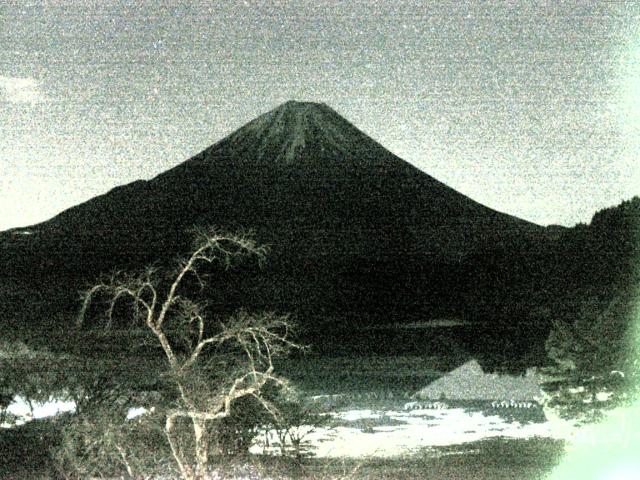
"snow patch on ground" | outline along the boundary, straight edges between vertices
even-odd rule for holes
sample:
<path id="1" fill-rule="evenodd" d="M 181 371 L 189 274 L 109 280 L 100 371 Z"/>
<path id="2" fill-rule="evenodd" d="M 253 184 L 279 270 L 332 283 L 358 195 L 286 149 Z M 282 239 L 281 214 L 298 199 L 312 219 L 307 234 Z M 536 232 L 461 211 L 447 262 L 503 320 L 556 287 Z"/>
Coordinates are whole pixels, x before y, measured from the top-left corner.
<path id="1" fill-rule="evenodd" d="M 578 429 L 574 423 L 551 416 L 544 421 L 518 421 L 506 418 L 494 413 L 473 408 L 424 409 L 405 411 L 399 405 L 397 410 L 393 408 L 375 409 L 352 409 L 336 412 L 331 415 L 341 424 L 332 428 L 301 427 L 301 433 L 308 450 L 318 457 L 338 458 L 343 457 L 394 457 L 413 453 L 418 450 L 445 446 L 465 444 L 493 437 L 504 437 L 524 439 L 534 437 L 545 437 L 568 440 L 569 447 L 586 442 L 593 442 L 593 435 L 589 435 L 588 429 Z M 74 401 L 57 400 L 43 403 L 32 402 L 33 410 L 23 398 L 17 397 L 7 410 L 18 417 L 16 424 L 22 424 L 29 420 L 47 417 L 76 410 Z M 250 451 L 254 453 L 280 454 L 278 438 L 274 431 L 267 431 L 257 436 Z M 131 419 L 147 413 L 146 408 L 130 408 L 127 418 Z M 349 422 L 359 423 L 352 427 Z M 369 427 L 366 420 L 372 420 Z"/>
<path id="2" fill-rule="evenodd" d="M 424 448 L 464 444 L 493 437 L 528 438 L 539 436 L 561 439 L 576 438 L 576 429 L 571 422 L 565 422 L 557 420 L 537 423 L 522 423 L 518 421 L 509 421 L 499 416 L 464 408 L 453 408 L 445 410 L 433 409 L 406 411 L 374 411 L 370 409 L 352 410 L 336 413 L 336 418 L 346 422 L 367 419 L 380 419 L 384 417 L 395 420 L 397 424 L 386 426 L 376 426 L 366 429 L 341 426 L 334 428 L 320 428 L 312 431 L 308 430 L 305 439 L 311 450 L 317 457 L 394 457 L 411 453 Z M 279 454 L 274 432 L 269 432 L 269 445 L 265 445 L 265 435 L 258 436 L 251 449 L 251 453 L 266 453 Z"/>
<path id="3" fill-rule="evenodd" d="M 57 399 L 45 402 L 31 402 L 31 406 L 22 396 L 16 396 L 13 401 L 7 408 L 7 412 L 17 417 L 14 424 L 7 423 L 0 425 L 0 428 L 10 428 L 16 425 L 21 425 L 31 420 L 55 416 L 62 413 L 73 412 L 76 410 L 76 403 L 72 400 L 65 400 Z M 154 411 L 154 408 L 148 409 L 141 407 L 133 407 L 128 410 L 126 419 L 129 420 Z"/>
<path id="4" fill-rule="evenodd" d="M 55 400 L 44 402 L 31 402 L 33 407 L 33 411 L 26 400 L 22 396 L 17 396 L 11 404 L 7 407 L 7 411 L 19 418 L 17 423 L 23 423 L 28 420 L 35 419 L 44 418 L 57 415 L 61 413 L 75 411 L 76 405 L 74 401 L 66 400 Z"/>

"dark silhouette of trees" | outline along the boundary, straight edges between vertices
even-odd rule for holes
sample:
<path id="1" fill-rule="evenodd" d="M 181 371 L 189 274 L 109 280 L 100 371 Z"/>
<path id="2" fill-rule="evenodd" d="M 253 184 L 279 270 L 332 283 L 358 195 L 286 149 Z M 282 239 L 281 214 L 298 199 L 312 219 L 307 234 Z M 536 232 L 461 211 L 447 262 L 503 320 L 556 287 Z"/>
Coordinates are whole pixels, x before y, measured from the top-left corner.
<path id="1" fill-rule="evenodd" d="M 551 364 L 547 371 L 551 378 L 547 386 L 550 396 L 550 404 L 568 415 L 587 414 L 588 418 L 598 418 L 602 409 L 630 398 L 632 389 L 637 383 L 638 352 L 636 342 L 636 308 L 640 292 L 640 278 L 636 263 L 640 257 L 640 198 L 636 197 L 618 206 L 597 212 L 590 225 L 579 225 L 563 233 L 558 242 L 554 256 L 558 260 L 550 270 L 550 295 L 546 310 L 551 329 L 545 346 Z"/>

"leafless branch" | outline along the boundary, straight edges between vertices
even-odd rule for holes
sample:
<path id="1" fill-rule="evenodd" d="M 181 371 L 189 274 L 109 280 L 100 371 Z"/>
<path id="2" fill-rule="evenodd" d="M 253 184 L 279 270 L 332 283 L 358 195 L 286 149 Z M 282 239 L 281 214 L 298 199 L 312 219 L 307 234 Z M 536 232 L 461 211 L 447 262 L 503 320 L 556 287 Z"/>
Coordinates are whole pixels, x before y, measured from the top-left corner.
<path id="1" fill-rule="evenodd" d="M 218 420 L 230 415 L 234 400 L 251 395 L 275 418 L 279 414 L 276 408 L 260 394 L 268 381 L 283 386 L 287 383 L 274 374 L 273 356 L 301 347 L 290 339 L 291 325 L 289 317 L 270 313 L 253 315 L 242 309 L 220 325 L 217 333 L 209 335 L 204 305 L 182 297 L 179 292 L 186 276 L 191 275 L 202 287 L 204 283 L 202 275 L 198 270 L 202 264 L 217 262 L 228 268 L 234 258 L 251 255 L 263 263 L 267 248 L 258 245 L 247 235 L 222 235 L 210 230 L 196 231 L 196 242 L 192 253 L 179 263 L 166 287 L 160 288 L 156 269 L 150 268 L 138 275 L 115 274 L 94 286 L 86 292 L 76 325 L 82 327 L 89 307 L 95 296 L 102 293 L 108 296 L 107 327 L 112 325 L 116 304 L 125 297 L 132 302 L 136 319 L 142 319 L 158 341 L 168 362 L 170 375 L 176 385 L 178 393 L 177 408 L 167 412 L 165 420 L 165 433 L 173 456 L 183 477 L 191 479 L 201 478 L 207 456 L 205 433 L 206 422 Z M 214 391 L 210 390 L 207 369 L 196 364 L 208 346 L 215 352 L 228 352 L 230 345 L 246 360 L 243 369 L 228 375 Z M 174 434 L 175 421 L 181 417 L 187 418 L 192 422 L 197 464 L 195 472 L 181 451 Z M 181 338 L 187 351 L 173 350 Z"/>

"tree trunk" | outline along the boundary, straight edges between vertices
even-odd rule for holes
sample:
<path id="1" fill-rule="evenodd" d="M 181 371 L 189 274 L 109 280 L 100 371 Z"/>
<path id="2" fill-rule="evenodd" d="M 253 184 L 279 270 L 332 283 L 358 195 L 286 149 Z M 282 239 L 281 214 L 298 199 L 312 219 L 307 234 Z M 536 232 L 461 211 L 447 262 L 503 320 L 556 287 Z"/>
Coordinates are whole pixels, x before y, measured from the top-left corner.
<path id="1" fill-rule="evenodd" d="M 194 480 L 195 478 L 192 469 L 184 460 L 178 446 L 174 443 L 173 435 L 174 417 L 168 416 L 166 420 L 165 429 L 165 435 L 168 441 L 173 456 L 177 464 L 181 474 L 184 480 Z"/>
<path id="2" fill-rule="evenodd" d="M 123 447 L 116 443 L 115 446 L 116 449 L 120 455 L 122 459 L 124 465 L 126 469 L 128 475 L 130 479 L 134 479 L 137 477 L 135 477 L 133 469 L 127 457 L 126 452 Z"/>
<path id="3" fill-rule="evenodd" d="M 205 479 L 208 462 L 208 444 L 206 434 L 206 420 L 198 419 L 192 418 L 195 444 L 196 469 L 195 474 L 195 480 L 203 480 Z"/>

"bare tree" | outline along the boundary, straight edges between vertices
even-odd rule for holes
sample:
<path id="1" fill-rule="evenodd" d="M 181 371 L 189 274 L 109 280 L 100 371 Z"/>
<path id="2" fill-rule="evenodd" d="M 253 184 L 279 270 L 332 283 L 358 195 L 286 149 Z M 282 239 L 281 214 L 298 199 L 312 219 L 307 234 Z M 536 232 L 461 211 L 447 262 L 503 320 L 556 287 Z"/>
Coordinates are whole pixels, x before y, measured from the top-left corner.
<path id="1" fill-rule="evenodd" d="M 204 285 L 201 266 L 218 261 L 228 268 L 235 257 L 252 256 L 263 262 L 266 252 L 265 247 L 257 245 L 249 236 L 222 235 L 212 231 L 200 231 L 197 235 L 193 250 L 171 273 L 169 282 L 162 285 L 158 271 L 150 268 L 138 275 L 116 275 L 95 285 L 85 293 L 83 305 L 77 320 L 78 329 L 83 326 L 88 308 L 98 293 L 110 299 L 107 314 L 107 327 L 112 325 L 116 303 L 128 299 L 132 307 L 132 317 L 146 326 L 160 345 L 168 368 L 168 375 L 177 389 L 176 407 L 167 409 L 164 415 L 164 432 L 174 459 L 183 478 L 191 480 L 204 479 L 208 461 L 208 448 L 207 429 L 230 414 L 233 402 L 241 397 L 252 396 L 275 418 L 279 415 L 276 407 L 261 394 L 264 386 L 271 382 L 284 386 L 284 381 L 274 373 L 273 357 L 301 347 L 289 339 L 291 323 L 288 317 L 271 313 L 253 315 L 242 309 L 225 321 L 213 326 L 208 320 L 204 304 L 181 296 L 187 276 Z M 192 438 L 191 442 L 184 442 L 176 432 L 176 422 L 182 419 L 189 421 Z M 230 349 L 237 352 L 237 356 L 229 357 Z"/>

